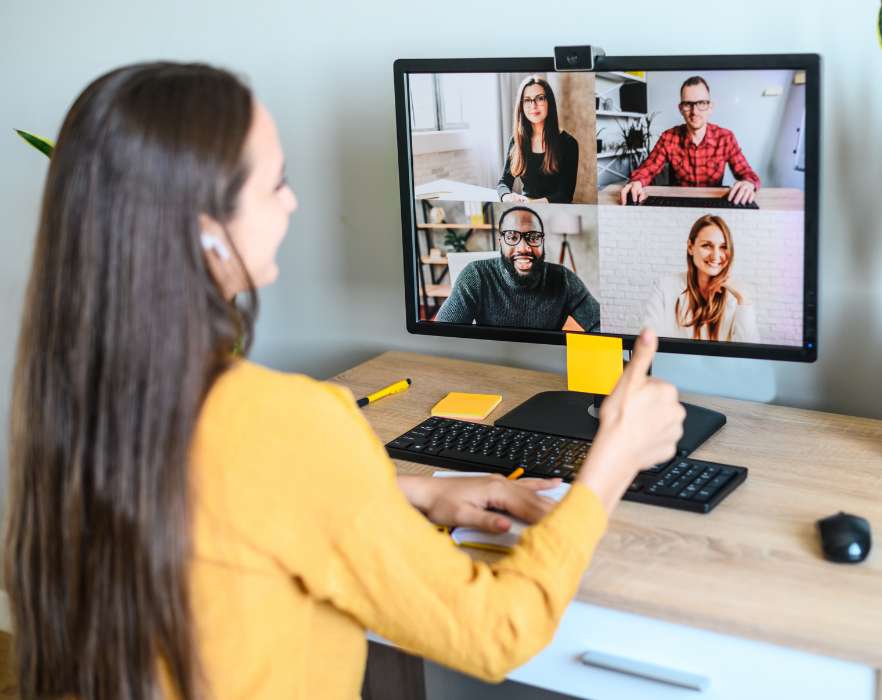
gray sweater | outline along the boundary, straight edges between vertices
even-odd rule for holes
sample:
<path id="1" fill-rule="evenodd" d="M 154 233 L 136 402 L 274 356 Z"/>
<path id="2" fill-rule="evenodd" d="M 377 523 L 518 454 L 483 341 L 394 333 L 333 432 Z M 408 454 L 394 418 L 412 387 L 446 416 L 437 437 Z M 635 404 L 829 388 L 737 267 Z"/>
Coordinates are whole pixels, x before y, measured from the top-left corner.
<path id="1" fill-rule="evenodd" d="M 519 286 L 503 264 L 500 257 L 470 262 L 458 276 L 450 297 L 444 303 L 436 316 L 435 321 L 466 324 L 475 322 L 479 325 L 560 330 L 570 314 L 587 331 L 598 331 L 600 323 L 600 306 L 576 274 L 563 266 L 545 262 L 542 275 L 532 287 Z"/>

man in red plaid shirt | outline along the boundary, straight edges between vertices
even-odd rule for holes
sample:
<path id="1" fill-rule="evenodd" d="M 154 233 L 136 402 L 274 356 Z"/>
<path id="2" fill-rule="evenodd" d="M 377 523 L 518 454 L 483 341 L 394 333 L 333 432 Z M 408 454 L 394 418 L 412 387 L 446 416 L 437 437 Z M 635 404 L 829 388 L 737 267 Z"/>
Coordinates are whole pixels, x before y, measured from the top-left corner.
<path id="1" fill-rule="evenodd" d="M 753 202 L 761 181 L 748 163 L 733 133 L 708 121 L 712 112 L 709 87 L 703 78 L 695 76 L 686 80 L 681 87 L 679 108 L 686 124 L 664 131 L 644 163 L 632 172 L 629 183 L 621 190 L 621 203 L 626 204 L 628 193 L 637 202 L 645 201 L 647 195 L 644 189 L 668 162 L 679 186 L 694 187 L 713 187 L 721 185 L 727 162 L 737 181 L 729 190 L 728 199 L 738 205 Z"/>

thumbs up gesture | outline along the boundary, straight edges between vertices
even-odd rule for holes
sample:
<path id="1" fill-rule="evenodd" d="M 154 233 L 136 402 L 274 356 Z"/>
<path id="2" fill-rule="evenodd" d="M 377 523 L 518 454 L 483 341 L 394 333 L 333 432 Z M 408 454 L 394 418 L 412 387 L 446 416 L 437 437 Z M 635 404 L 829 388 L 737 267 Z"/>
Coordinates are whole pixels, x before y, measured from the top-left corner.
<path id="1" fill-rule="evenodd" d="M 685 410 L 679 402 L 677 389 L 672 384 L 647 376 L 658 345 L 658 338 L 652 330 L 644 329 L 635 343 L 631 359 L 612 392 L 603 402 L 600 409 L 600 426 L 589 453 L 575 480 L 589 486 L 600 498 L 608 513 L 612 511 L 638 471 L 668 460 L 674 456 L 677 442 L 682 435 Z"/>

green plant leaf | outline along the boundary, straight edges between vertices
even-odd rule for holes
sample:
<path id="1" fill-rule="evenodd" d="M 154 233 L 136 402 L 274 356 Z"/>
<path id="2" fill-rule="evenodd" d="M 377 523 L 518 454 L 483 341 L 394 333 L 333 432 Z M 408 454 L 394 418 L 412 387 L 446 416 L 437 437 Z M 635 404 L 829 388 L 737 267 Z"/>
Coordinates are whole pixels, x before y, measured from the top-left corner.
<path id="1" fill-rule="evenodd" d="M 54 143 L 49 140 L 22 130 L 15 129 L 16 133 L 25 141 L 33 147 L 41 152 L 48 157 L 51 158 L 54 148 Z"/>

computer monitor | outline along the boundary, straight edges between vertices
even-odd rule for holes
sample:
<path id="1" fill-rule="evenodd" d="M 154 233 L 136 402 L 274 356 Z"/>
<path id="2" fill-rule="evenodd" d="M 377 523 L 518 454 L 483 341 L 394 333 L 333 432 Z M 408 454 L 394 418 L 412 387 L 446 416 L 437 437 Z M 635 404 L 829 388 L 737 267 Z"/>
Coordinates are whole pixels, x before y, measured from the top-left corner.
<path id="1" fill-rule="evenodd" d="M 406 326 L 411 333 L 563 345 L 568 331 L 620 337 L 628 350 L 642 327 L 649 325 L 659 333 L 661 352 L 812 362 L 817 356 L 817 287 L 820 59 L 816 54 L 772 55 L 601 57 L 592 71 L 555 72 L 553 58 L 397 60 L 394 67 L 406 297 Z"/>

